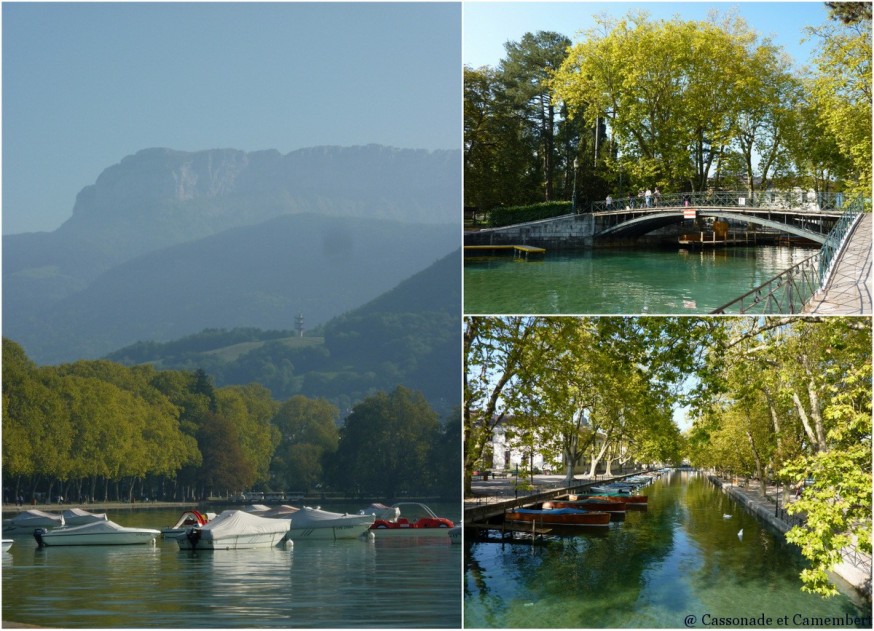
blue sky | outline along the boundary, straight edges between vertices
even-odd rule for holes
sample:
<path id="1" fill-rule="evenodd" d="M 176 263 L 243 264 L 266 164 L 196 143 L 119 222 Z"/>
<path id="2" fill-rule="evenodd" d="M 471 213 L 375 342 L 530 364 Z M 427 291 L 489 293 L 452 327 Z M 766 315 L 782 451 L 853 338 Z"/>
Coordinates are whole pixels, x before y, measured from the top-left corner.
<path id="1" fill-rule="evenodd" d="M 672 19 L 675 15 L 685 20 L 705 20 L 713 8 L 723 13 L 734 8 L 758 34 L 769 37 L 792 57 L 798 67 L 805 65 L 815 46 L 814 41 L 801 45 L 805 26 L 818 26 L 826 22 L 827 12 L 823 2 L 596 2 L 486 2 L 466 1 L 463 10 L 463 60 L 466 65 L 477 67 L 485 65 L 496 66 L 505 55 L 504 42 L 519 41 L 526 32 L 553 31 L 564 34 L 576 43 L 578 33 L 594 26 L 593 16 L 604 13 L 618 17 L 625 15 L 631 10 L 642 9 L 648 12 L 653 19 Z"/>
<path id="2" fill-rule="evenodd" d="M 3 234 L 54 229 L 71 216 L 76 194 L 108 167 L 142 148 L 163 147 L 192 151 L 215 148 L 276 149 L 283 153 L 310 146 L 380 144 L 404 148 L 445 149 L 461 146 L 461 8 L 459 3 L 155 3 L 2 3 L 2 118 Z"/>

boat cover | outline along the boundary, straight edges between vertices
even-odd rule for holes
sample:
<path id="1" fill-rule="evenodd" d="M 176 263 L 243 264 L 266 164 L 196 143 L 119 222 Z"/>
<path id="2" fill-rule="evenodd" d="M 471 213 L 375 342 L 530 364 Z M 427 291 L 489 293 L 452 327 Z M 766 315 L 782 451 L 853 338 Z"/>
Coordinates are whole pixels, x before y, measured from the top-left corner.
<path id="1" fill-rule="evenodd" d="M 92 513 L 83 509 L 77 508 L 63 510 L 63 515 L 66 526 L 75 526 L 90 523 L 96 521 L 108 521 L 108 517 L 105 513 L 99 514 Z"/>
<path id="2" fill-rule="evenodd" d="M 91 534 L 102 533 L 117 534 L 129 532 L 151 532 L 157 535 L 161 533 L 157 530 L 125 527 L 108 520 L 103 521 L 95 521 L 78 526 L 68 527 L 52 530 L 47 532 L 42 535 L 44 537 L 51 537 L 81 534 Z"/>
<path id="3" fill-rule="evenodd" d="M 213 541 L 224 537 L 231 537 L 247 535 L 286 532 L 290 529 L 290 521 L 286 519 L 272 519 L 259 516 L 240 510 L 226 510 L 208 523 L 200 528 L 202 534 L 210 533 Z"/>
<path id="4" fill-rule="evenodd" d="M 19 528 L 52 527 L 64 526 L 65 524 L 63 516 L 49 513 L 36 509 L 30 509 L 18 514 L 12 518 L 3 521 L 3 527 L 11 529 Z"/>
<path id="5" fill-rule="evenodd" d="M 330 527 L 337 525 L 347 525 L 372 524 L 375 518 L 373 515 L 340 514 L 310 507 L 304 507 L 292 516 L 292 528 L 299 529 L 307 528 Z"/>

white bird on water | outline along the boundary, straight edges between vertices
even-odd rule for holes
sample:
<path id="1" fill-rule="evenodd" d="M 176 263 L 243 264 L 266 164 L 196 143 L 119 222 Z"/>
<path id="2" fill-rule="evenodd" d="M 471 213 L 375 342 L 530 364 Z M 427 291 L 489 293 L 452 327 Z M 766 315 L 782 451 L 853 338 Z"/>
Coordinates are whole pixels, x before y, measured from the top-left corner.
<path id="1" fill-rule="evenodd" d="M 742 540 L 743 536 L 743 529 L 741 529 L 738 533 L 738 535 L 737 535 L 740 540 Z"/>
<path id="2" fill-rule="evenodd" d="M 729 514 L 723 514 L 723 518 L 725 519 L 729 519 L 733 516 Z"/>

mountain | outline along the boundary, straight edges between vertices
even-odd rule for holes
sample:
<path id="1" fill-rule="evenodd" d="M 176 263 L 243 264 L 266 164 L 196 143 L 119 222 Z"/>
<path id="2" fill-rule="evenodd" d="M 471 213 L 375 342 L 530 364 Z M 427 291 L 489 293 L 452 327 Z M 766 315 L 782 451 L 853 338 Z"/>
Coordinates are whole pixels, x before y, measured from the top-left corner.
<path id="1" fill-rule="evenodd" d="M 403 150 L 372 145 L 352 148 L 326 147 L 302 150 L 283 155 L 275 151 L 245 152 L 229 149 L 192 152 L 147 148 L 110 167 L 78 194 L 71 218 L 54 232 L 3 236 L 3 334 L 23 344 L 32 358 L 41 363 L 96 356 L 138 339 L 166 340 L 210 326 L 286 326 L 299 311 L 314 325 L 376 296 L 458 245 L 460 152 Z"/>
<path id="2" fill-rule="evenodd" d="M 449 414 L 460 400 L 461 252 L 457 250 L 377 298 L 332 320 L 301 338 L 290 331 L 265 331 L 252 328 L 212 329 L 164 343 L 141 342 L 108 354 L 109 359 L 130 365 L 149 362 L 163 369 L 206 370 L 219 386 L 256 382 L 270 388 L 275 399 L 283 400 L 297 394 L 330 399 L 343 410 L 376 390 L 391 391 L 399 384 L 422 392 L 442 415 Z"/>

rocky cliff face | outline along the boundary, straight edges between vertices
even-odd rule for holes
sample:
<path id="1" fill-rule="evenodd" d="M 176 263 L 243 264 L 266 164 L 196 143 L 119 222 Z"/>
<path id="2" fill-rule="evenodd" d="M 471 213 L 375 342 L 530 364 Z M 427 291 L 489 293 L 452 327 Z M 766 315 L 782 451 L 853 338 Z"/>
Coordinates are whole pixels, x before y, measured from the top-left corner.
<path id="1" fill-rule="evenodd" d="M 104 170 L 93 185 L 85 187 L 77 197 L 72 218 L 62 226 L 61 231 L 92 230 L 107 222 L 147 218 L 151 221 L 202 227 L 209 232 L 235 225 L 243 225 L 277 215 L 298 212 L 324 212 L 337 216 L 389 218 L 414 222 L 446 223 L 457 220 L 460 183 L 460 154 L 456 151 L 436 151 L 402 150 L 373 145 L 352 148 L 324 147 L 300 150 L 284 155 L 272 150 L 249 153 L 232 149 L 186 152 L 167 149 L 145 149 Z"/>
<path id="2" fill-rule="evenodd" d="M 40 338 L 39 324 L 51 312 L 56 321 L 64 320 L 67 299 L 86 291 L 98 278 L 127 262 L 168 248 L 219 235 L 229 230 L 259 225 L 279 217 L 301 215 L 354 220 L 389 220 L 397 223 L 460 226 L 461 152 L 404 150 L 372 145 L 352 148 L 324 147 L 300 150 L 284 155 L 274 150 L 251 152 L 229 149 L 188 152 L 165 149 L 145 149 L 110 166 L 77 196 L 72 217 L 54 232 L 3 236 L 3 303 L 4 331 L 33 339 Z M 214 261 L 191 261 L 191 265 L 213 265 Z M 306 269 L 295 269 L 293 273 L 306 275 Z M 251 252 L 257 252 L 258 244 L 250 243 Z M 430 228 L 418 227 L 419 233 L 426 234 Z M 432 258 L 446 252 L 431 251 Z"/>

